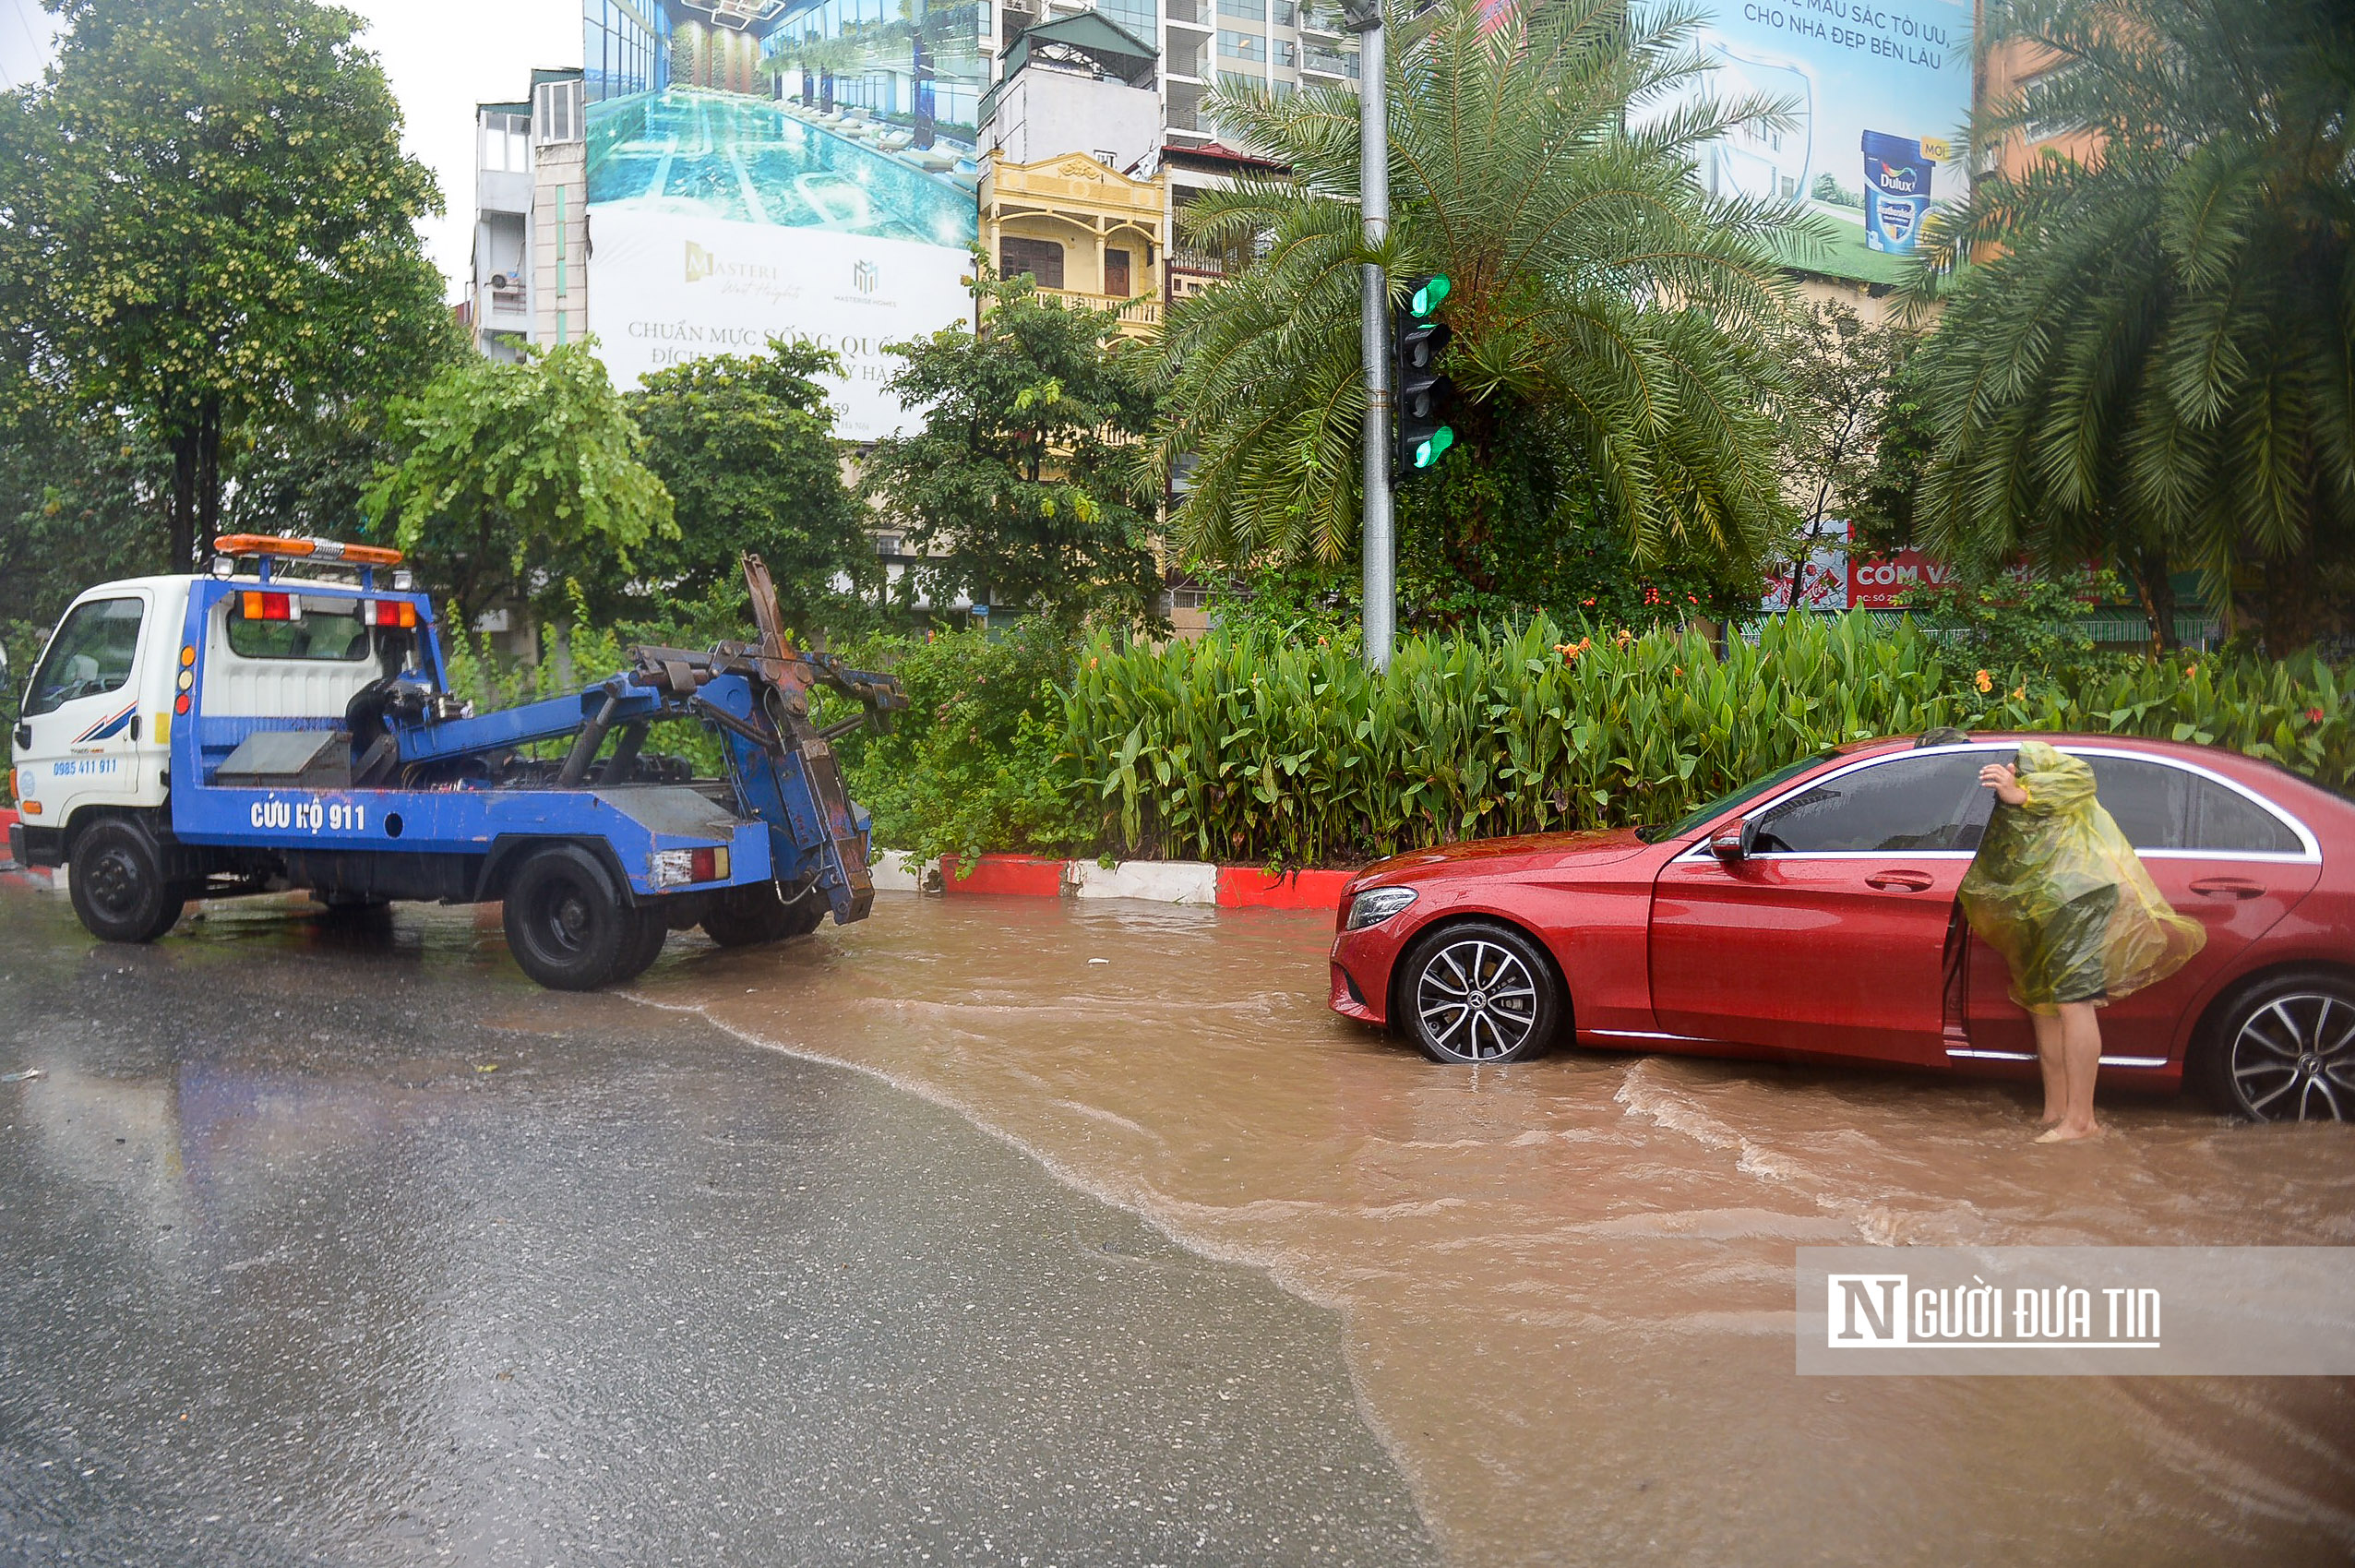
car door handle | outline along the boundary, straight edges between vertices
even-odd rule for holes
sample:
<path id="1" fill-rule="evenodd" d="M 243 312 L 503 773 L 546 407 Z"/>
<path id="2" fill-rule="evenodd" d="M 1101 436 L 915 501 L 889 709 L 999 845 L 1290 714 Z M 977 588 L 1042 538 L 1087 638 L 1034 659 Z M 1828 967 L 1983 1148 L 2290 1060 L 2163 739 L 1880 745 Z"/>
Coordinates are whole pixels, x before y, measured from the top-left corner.
<path id="1" fill-rule="evenodd" d="M 1866 878 L 1867 885 L 1882 891 L 1921 892 L 1932 886 L 1934 879 L 1927 873 L 1907 869 L 1890 869 L 1874 872 Z"/>
<path id="2" fill-rule="evenodd" d="M 2245 879 L 2228 877 L 2196 879 L 2190 885 L 2194 892 L 2206 897 L 2244 900 L 2261 897 L 2268 891 L 2263 884 Z"/>

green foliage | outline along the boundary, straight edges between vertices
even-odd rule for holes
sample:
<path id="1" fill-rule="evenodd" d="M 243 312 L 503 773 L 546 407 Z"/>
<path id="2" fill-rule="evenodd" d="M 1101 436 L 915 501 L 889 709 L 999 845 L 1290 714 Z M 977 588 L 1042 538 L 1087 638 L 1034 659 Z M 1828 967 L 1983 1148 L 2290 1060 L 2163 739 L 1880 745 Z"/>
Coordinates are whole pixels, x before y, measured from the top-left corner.
<path id="1" fill-rule="evenodd" d="M 1986 8 L 1989 44 L 2055 62 L 2011 102 L 1990 104 L 1973 134 L 1989 147 L 2037 122 L 2082 125 L 2099 157 L 2083 162 L 2050 150 L 2024 171 L 1978 176 L 1958 221 L 1935 221 L 1917 293 L 1925 300 L 1956 257 L 1985 255 L 1954 287 L 1931 343 L 1926 395 L 1935 413 L 1936 445 L 1919 498 L 1922 542 L 1952 560 L 1985 570 L 2024 548 L 2052 563 L 2116 557 L 2135 564 L 2146 592 L 2164 581 L 2168 558 L 2199 566 L 2218 588 L 2246 586 L 2245 563 L 2265 563 L 2265 645 L 2277 653 L 2301 645 L 2355 602 L 2355 117 L 2347 112 L 2355 71 L 2355 12 L 2339 0 L 1994 0 Z"/>
<path id="2" fill-rule="evenodd" d="M 589 342 L 529 353 L 520 364 L 469 356 L 447 367 L 419 396 L 395 402 L 389 422 L 402 459 L 382 470 L 365 496 L 363 509 L 378 533 L 391 534 L 464 626 L 505 597 L 557 609 L 568 577 L 602 581 L 635 570 L 633 553 L 652 541 L 677 538 L 672 497 L 643 459 L 645 441 Z"/>
<path id="3" fill-rule="evenodd" d="M 1916 334 L 1892 319 L 1870 327 L 1847 305 L 1820 303 L 1797 317 L 1785 337 L 1789 394 L 1784 407 L 1784 492 L 1797 499 L 1797 533 L 1773 552 L 1783 561 L 1803 563 L 1819 542 L 1837 540 L 1844 525 L 1887 499 L 1875 488 L 1894 476 L 1879 459 L 1893 417 L 1904 417 L 1895 398 L 1916 344 Z"/>
<path id="4" fill-rule="evenodd" d="M 842 480 L 843 451 L 833 434 L 834 414 L 816 377 L 841 368 L 832 353 L 772 338 L 763 355 L 707 357 L 653 374 L 624 400 L 644 437 L 644 460 L 673 497 L 677 530 L 635 547 L 628 568 L 613 560 L 591 563 L 581 581 L 598 612 L 641 619 L 669 604 L 724 592 L 741 601 L 740 553 L 759 552 L 772 575 L 789 628 L 837 627 L 853 614 L 856 600 L 835 590 L 834 580 L 846 577 L 856 591 L 871 591 L 880 580 L 880 565 L 864 529 L 867 521 Z"/>
<path id="5" fill-rule="evenodd" d="M 1943 637 L 1962 660 L 1979 669 L 2032 673 L 2039 683 L 2048 685 L 2133 655 L 2100 655 L 2081 623 L 2091 607 L 2119 602 L 2126 591 L 2113 573 L 2085 573 L 2074 581 L 2004 576 L 1978 584 L 1957 582 L 1943 588 L 1913 590 L 1903 600 L 1930 630 Z"/>
<path id="6" fill-rule="evenodd" d="M 905 360 L 888 385 L 905 406 L 924 411 L 922 430 L 879 440 L 867 461 L 865 486 L 892 521 L 906 524 L 908 545 L 920 558 L 906 581 L 943 605 L 961 594 L 1070 625 L 1091 614 L 1153 621 L 1161 582 L 1151 542 L 1153 519 L 1135 505 L 1123 477 L 1122 442 L 1144 430 L 1154 405 L 1116 334 L 1118 312 L 1083 310 L 1040 299 L 1028 275 L 1000 281 L 984 274 L 974 287 L 986 313 L 979 333 L 953 326 L 921 340 L 886 345 Z"/>
<path id="7" fill-rule="evenodd" d="M 34 413 L 0 434 L 0 622 L 38 622 L 44 636 L 75 595 L 102 581 L 165 569 L 165 539 L 157 479 L 169 460 L 135 432 L 109 420 L 55 420 Z"/>
<path id="8" fill-rule="evenodd" d="M 1064 851 L 1082 840 L 1086 820 L 1065 786 L 1058 754 L 1063 742 L 1057 682 L 1070 667 L 1074 645 L 1049 623 L 1033 622 L 998 640 L 978 631 L 938 633 L 928 640 L 878 636 L 838 650 L 854 666 L 894 673 L 905 686 L 911 703 L 889 736 L 855 735 L 841 743 L 852 795 L 875 816 L 874 843 L 927 857 L 951 853 L 970 861 L 985 850 Z"/>
<path id="9" fill-rule="evenodd" d="M 1567 454 L 1571 468 L 1523 476 L 1593 491 L 1638 558 L 1656 560 L 1675 545 L 1718 557 L 1749 557 L 1786 514 L 1774 471 L 1775 433 L 1764 409 L 1779 380 L 1772 337 L 1788 293 L 1775 247 L 1796 237 L 1787 204 L 1714 201 L 1690 177 L 1698 147 L 1739 125 L 1788 125 L 1771 102 L 1691 102 L 1657 114 L 1703 70 L 1690 10 L 1632 7 L 1622 0 L 1548 0 L 1501 9 L 1450 0 L 1418 18 L 1401 9 L 1390 20 L 1391 239 L 1376 253 L 1363 247 L 1358 210 L 1359 100 L 1351 90 L 1221 87 L 1208 105 L 1225 139 L 1288 172 L 1247 177 L 1185 208 L 1181 237 L 1201 249 L 1256 254 L 1241 273 L 1172 308 L 1157 355 L 1170 407 L 1142 456 L 1145 480 L 1157 486 L 1188 461 L 1189 490 L 1173 521 L 1187 554 L 1225 563 L 1298 556 L 1340 561 L 1357 533 L 1359 434 L 1364 416 L 1359 334 L 1360 264 L 1378 260 L 1395 284 L 1434 271 L 1455 281 L 1441 316 L 1456 335 L 1443 365 L 1469 403 L 1440 474 L 1483 469 L 1510 432 Z M 1447 531 L 1476 534 L 1503 524 L 1494 498 L 1475 487 L 1437 503 Z M 1561 493 L 1541 489 L 1534 515 L 1551 518 Z"/>
<path id="10" fill-rule="evenodd" d="M 1520 628 L 1402 639 L 1387 678 L 1369 677 L 1347 651 L 1225 635 L 1156 648 L 1100 639 L 1083 648 L 1063 706 L 1067 776 L 1100 813 L 1100 843 L 1121 854 L 1291 864 L 1347 864 L 1426 844 L 1504 833 L 1666 822 L 1772 770 L 1845 742 L 1945 725 L 2150 735 L 2223 745 L 2283 762 L 2340 789 L 2355 780 L 2355 714 L 2345 675 L 2316 660 L 2087 663 L 2048 676 L 2017 667 L 1982 671 L 1909 621 L 1886 630 L 1861 613 L 1835 619 L 1801 615 L 1766 620 L 1754 645 L 1736 640 L 1722 655 L 1702 636 L 1664 630 L 1568 633 L 1541 619 Z"/>
<path id="11" fill-rule="evenodd" d="M 308 0 L 54 0 L 67 31 L 46 79 L 0 105 L 0 393 L 15 405 L 49 402 L 110 420 L 121 414 L 174 459 L 170 560 L 191 560 L 198 526 L 215 522 L 223 482 L 221 454 L 257 425 L 309 419 L 323 403 L 413 386 L 458 347 L 439 274 L 424 257 L 415 222 L 442 207 L 429 171 L 400 150 L 400 114 L 376 58 L 355 43 L 360 18 Z"/>

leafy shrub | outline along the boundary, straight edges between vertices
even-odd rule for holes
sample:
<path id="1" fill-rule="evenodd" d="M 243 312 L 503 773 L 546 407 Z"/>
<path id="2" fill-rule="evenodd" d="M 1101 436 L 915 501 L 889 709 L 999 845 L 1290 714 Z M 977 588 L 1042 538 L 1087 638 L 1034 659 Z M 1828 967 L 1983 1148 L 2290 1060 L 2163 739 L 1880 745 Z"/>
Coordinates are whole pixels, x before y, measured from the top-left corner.
<path id="1" fill-rule="evenodd" d="M 877 636 L 835 650 L 855 666 L 895 674 L 903 683 L 911 702 L 888 736 L 860 732 L 841 743 L 852 796 L 873 814 L 876 844 L 912 851 L 925 858 L 954 853 L 967 861 L 988 850 L 1070 851 L 1089 836 L 1063 761 L 1058 680 L 1067 676 L 1073 657 L 1072 642 L 1047 625 L 1031 623 L 995 641 L 982 631 L 941 632 L 927 640 Z"/>
<path id="2" fill-rule="evenodd" d="M 1861 615 L 1775 617 L 1721 652 L 1698 633 L 1561 630 L 1551 623 L 1403 640 L 1386 678 L 1369 677 L 1348 651 L 1225 634 L 1156 648 L 1100 639 L 1083 648 L 1063 702 L 1066 762 L 1103 844 L 1117 853 L 1286 864 L 1345 864 L 1427 844 L 1501 833 L 1666 822 L 1774 769 L 1842 743 L 1943 725 L 2146 735 L 2222 745 L 2281 762 L 2342 790 L 2355 780 L 2355 726 L 2343 674 L 2313 657 L 2277 664 L 2205 660 L 1984 666 L 1907 620 L 1887 629 Z"/>

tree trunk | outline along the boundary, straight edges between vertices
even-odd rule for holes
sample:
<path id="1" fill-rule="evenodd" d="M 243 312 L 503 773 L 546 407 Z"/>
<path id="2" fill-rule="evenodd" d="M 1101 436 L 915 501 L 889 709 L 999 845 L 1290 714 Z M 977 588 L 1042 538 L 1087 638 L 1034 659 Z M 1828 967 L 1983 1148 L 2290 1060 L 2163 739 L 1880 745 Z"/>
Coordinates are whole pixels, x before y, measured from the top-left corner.
<path id="1" fill-rule="evenodd" d="M 218 533 L 222 484 L 220 472 L 221 416 L 218 401 L 208 401 L 201 411 L 197 430 L 197 511 L 196 547 L 185 560 L 184 565 L 194 565 L 202 552 L 209 549 Z"/>
<path id="2" fill-rule="evenodd" d="M 2290 556 L 2265 562 L 2263 599 L 2263 643 L 2265 655 L 2276 662 L 2311 645 L 2314 640 L 2317 602 L 2316 563 L 2311 533 Z"/>
<path id="3" fill-rule="evenodd" d="M 196 517 L 199 463 L 197 437 L 193 429 L 174 432 L 169 442 L 173 461 L 171 496 L 168 512 L 168 572 L 188 571 L 196 560 Z"/>
<path id="4" fill-rule="evenodd" d="M 2134 568 L 2135 583 L 2151 635 L 2151 644 L 2155 656 L 2163 657 L 2181 647 L 2176 632 L 2177 602 L 2172 587 L 2169 558 L 2163 549 L 2145 545 L 2137 554 Z"/>

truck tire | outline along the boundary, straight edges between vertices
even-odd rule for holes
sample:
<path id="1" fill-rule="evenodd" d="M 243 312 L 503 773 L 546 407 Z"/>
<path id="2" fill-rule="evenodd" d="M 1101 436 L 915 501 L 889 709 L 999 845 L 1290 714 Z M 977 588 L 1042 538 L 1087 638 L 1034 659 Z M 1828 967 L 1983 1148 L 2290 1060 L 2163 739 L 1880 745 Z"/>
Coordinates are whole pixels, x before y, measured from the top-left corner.
<path id="1" fill-rule="evenodd" d="M 639 917 L 639 925 L 631 945 L 626 952 L 614 977 L 616 983 L 625 983 L 643 974 L 660 955 L 670 928 L 669 913 L 657 904 L 640 904 L 632 913 Z"/>
<path id="2" fill-rule="evenodd" d="M 177 923 L 185 908 L 185 893 L 164 880 L 152 839 L 135 823 L 110 818 L 91 825 L 78 835 L 69 857 L 69 898 L 79 920 L 93 936 L 110 942 L 146 943 L 159 940 Z"/>
<path id="3" fill-rule="evenodd" d="M 700 924 L 708 936 L 722 948 L 749 946 L 808 935 L 818 928 L 829 908 L 826 900 L 813 889 L 790 904 L 783 901 L 771 882 L 734 891 L 707 912 Z"/>
<path id="4" fill-rule="evenodd" d="M 510 950 L 524 973 L 545 987 L 568 991 L 591 991 L 613 981 L 642 944 L 644 915 L 626 903 L 622 890 L 596 856 L 579 845 L 560 843 L 531 851 L 516 868 L 506 892 L 502 920 Z"/>

